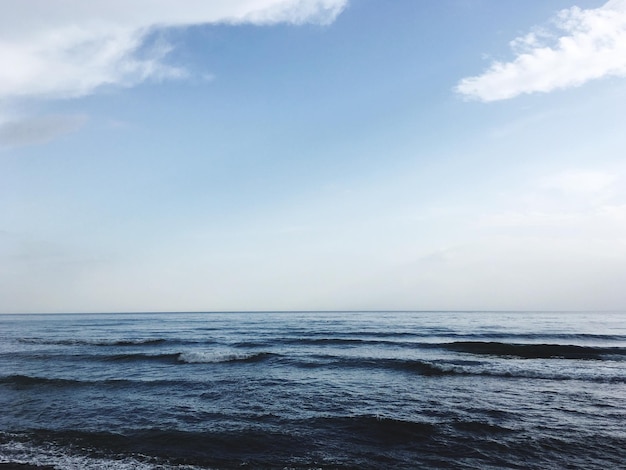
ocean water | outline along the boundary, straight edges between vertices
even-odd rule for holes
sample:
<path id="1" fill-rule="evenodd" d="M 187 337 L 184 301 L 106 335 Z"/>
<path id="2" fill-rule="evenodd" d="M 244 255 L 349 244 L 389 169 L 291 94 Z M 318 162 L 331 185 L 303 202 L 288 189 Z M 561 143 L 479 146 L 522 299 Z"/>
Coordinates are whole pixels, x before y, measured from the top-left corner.
<path id="1" fill-rule="evenodd" d="M 626 313 L 355 312 L 185 313 L 78 315 L 0 315 L 0 461 L 47 465 L 60 469 L 206 469 L 262 468 L 293 469 L 525 468 L 612 469 L 626 468 Z"/>

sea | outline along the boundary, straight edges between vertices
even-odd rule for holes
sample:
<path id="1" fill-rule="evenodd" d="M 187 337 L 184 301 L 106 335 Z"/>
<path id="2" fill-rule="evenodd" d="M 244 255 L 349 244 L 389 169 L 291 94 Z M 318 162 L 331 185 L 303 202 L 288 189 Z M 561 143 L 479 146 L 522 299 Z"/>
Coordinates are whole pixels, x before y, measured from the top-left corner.
<path id="1" fill-rule="evenodd" d="M 11 463 L 59 469 L 380 469 L 626 469 L 626 312 L 375 312 L 271 312 L 0 315 L 0 466 Z"/>

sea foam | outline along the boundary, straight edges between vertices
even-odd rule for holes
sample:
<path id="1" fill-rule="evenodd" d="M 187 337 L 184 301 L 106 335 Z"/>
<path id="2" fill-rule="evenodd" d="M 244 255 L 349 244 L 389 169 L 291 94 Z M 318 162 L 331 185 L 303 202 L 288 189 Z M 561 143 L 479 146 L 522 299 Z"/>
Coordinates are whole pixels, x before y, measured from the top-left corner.
<path id="1" fill-rule="evenodd" d="M 251 362 L 262 359 L 269 356 L 269 353 L 250 353 L 226 351 L 189 351 L 178 354 L 178 360 L 185 363 L 215 363 L 238 362 Z"/>

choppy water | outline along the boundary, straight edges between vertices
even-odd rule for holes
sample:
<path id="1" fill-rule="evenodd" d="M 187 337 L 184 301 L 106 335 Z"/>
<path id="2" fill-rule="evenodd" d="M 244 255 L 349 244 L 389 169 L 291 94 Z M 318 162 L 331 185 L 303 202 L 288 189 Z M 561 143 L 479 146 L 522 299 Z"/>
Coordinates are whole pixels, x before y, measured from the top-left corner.
<path id="1" fill-rule="evenodd" d="M 626 313 L 555 313 L 399 312 L 285 313 L 196 313 L 81 315 L 0 315 L 0 461 L 52 465 L 60 469 L 333 468 L 626 468 Z"/>

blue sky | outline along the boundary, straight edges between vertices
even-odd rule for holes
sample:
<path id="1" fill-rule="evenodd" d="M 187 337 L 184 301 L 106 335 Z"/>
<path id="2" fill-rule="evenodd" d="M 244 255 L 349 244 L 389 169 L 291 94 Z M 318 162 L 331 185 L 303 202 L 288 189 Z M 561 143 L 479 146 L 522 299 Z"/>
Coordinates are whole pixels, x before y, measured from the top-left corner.
<path id="1" fill-rule="evenodd" d="M 90 1 L 9 0 L 0 5 L 0 251 L 0 312 L 381 309 L 626 309 L 626 131 L 626 1 L 393 0 L 184 0 Z"/>

